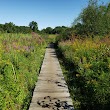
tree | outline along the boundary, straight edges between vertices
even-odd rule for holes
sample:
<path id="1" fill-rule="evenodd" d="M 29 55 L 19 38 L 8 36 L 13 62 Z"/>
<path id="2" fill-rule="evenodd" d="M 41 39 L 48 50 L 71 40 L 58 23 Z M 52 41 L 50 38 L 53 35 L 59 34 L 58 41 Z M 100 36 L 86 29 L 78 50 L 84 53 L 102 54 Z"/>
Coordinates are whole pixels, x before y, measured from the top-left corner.
<path id="1" fill-rule="evenodd" d="M 3 33 L 4 31 L 4 24 L 0 24 L 0 32 Z"/>
<path id="2" fill-rule="evenodd" d="M 5 23 L 4 28 L 5 32 L 9 33 L 13 33 L 15 30 L 15 24 L 14 24 L 11 22 L 7 23 Z"/>
<path id="3" fill-rule="evenodd" d="M 38 30 L 38 26 L 37 22 L 33 21 L 29 23 L 30 28 L 34 31 L 33 32 L 39 31 Z"/>
<path id="4" fill-rule="evenodd" d="M 80 15 L 76 20 L 78 20 L 77 24 L 74 26 L 76 30 L 77 34 L 80 34 L 83 35 L 81 34 L 92 35 L 90 34 L 95 35 L 104 35 L 109 33 L 110 31 L 110 4 L 106 5 L 100 5 L 98 4 L 98 0 L 89 0 L 89 2 L 88 6 L 84 9 Z"/>
<path id="5" fill-rule="evenodd" d="M 54 28 L 53 31 L 54 34 L 60 34 L 64 32 L 68 27 L 62 26 L 58 26 Z"/>
<path id="6" fill-rule="evenodd" d="M 45 33 L 50 34 L 54 33 L 53 32 L 53 29 L 51 27 L 47 27 L 45 30 Z"/>
<path id="7" fill-rule="evenodd" d="M 0 33 L 5 33 L 3 32 L 12 33 L 31 33 L 33 31 L 29 28 L 31 27 L 25 26 L 17 26 L 12 22 L 8 22 L 10 23 L 0 24 Z"/>

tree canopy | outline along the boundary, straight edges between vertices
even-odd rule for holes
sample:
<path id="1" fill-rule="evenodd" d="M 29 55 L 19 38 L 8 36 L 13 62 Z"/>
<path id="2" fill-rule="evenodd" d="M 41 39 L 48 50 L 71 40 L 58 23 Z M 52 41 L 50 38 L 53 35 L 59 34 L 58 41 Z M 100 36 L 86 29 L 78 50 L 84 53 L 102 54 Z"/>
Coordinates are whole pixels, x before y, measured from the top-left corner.
<path id="1" fill-rule="evenodd" d="M 90 0 L 88 6 L 84 9 L 83 9 L 82 13 L 78 17 L 76 21 L 77 21 L 77 24 L 75 25 L 74 26 L 78 34 L 87 34 L 85 35 L 91 34 L 98 35 L 96 34 L 100 35 L 104 35 L 109 33 L 110 31 L 110 3 L 106 5 L 102 5 L 104 4 L 100 5 L 98 4 L 98 0 Z"/>
<path id="2" fill-rule="evenodd" d="M 53 34 L 61 34 L 67 29 L 69 28 L 65 26 L 56 26 L 54 29 L 50 27 L 45 28 L 47 29 L 42 29 L 41 31 L 42 33 Z"/>
<path id="3" fill-rule="evenodd" d="M 37 32 L 38 30 L 38 26 L 37 22 L 33 21 L 29 23 L 30 29 L 32 29 L 33 32 Z"/>

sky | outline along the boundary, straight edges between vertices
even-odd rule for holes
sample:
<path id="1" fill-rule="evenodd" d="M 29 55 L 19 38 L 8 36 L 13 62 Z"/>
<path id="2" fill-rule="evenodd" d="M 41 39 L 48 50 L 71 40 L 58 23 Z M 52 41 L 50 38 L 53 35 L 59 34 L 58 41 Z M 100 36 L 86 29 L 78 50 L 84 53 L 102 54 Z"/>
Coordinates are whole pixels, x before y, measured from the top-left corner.
<path id="1" fill-rule="evenodd" d="M 30 21 L 36 21 L 38 24 L 39 31 L 40 30 L 47 27 L 51 27 L 53 28 L 57 26 L 71 26 L 72 22 L 73 24 L 74 19 L 76 19 L 82 10 L 83 9 L 87 6 L 88 2 L 88 0 L 0 0 L 0 24 L 9 23 L 7 22 L 12 22 L 16 25 L 21 26 L 28 26 Z M 101 4 L 104 1 L 105 4 L 109 2 L 110 2 L 110 0 L 99 0 L 101 1 Z"/>

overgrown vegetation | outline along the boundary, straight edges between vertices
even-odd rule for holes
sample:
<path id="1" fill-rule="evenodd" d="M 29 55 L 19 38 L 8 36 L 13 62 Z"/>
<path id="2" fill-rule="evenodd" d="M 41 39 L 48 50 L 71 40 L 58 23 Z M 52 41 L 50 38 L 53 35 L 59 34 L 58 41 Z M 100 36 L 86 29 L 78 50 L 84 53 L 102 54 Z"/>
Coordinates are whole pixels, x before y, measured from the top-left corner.
<path id="1" fill-rule="evenodd" d="M 32 91 L 35 85 L 44 53 L 46 45 L 46 43 L 52 42 L 56 42 L 57 50 L 59 56 L 63 65 L 65 78 L 68 84 L 69 89 L 72 97 L 74 106 L 76 110 L 110 110 L 110 82 L 109 84 L 110 78 L 110 3 L 106 4 L 99 4 L 98 0 L 89 0 L 88 6 L 83 10 L 78 18 L 74 22 L 72 27 L 58 26 L 54 28 L 48 27 L 40 31 L 38 29 L 38 24 L 34 21 L 30 22 L 29 27 L 23 26 L 16 26 L 12 22 L 3 24 L 0 25 L 0 34 L 1 32 L 0 39 L 0 110 L 27 110 L 32 95 Z M 43 38 L 38 35 L 34 33 L 28 34 L 32 32 L 37 32 L 41 34 Z M 19 34 L 21 33 L 29 33 L 27 34 Z M 18 34 L 11 34 L 16 33 Z"/>
<path id="2" fill-rule="evenodd" d="M 74 106 L 79 108 L 82 110 L 109 110 L 110 108 L 110 82 L 109 84 L 110 76 L 110 39 L 108 38 L 107 38 L 100 40 L 101 41 L 95 39 L 95 41 L 90 39 L 80 40 L 82 39 L 76 39 L 72 42 L 68 41 L 62 42 L 59 44 L 59 52 L 61 52 L 63 56 L 63 62 L 67 71 L 65 73 L 66 78 L 71 94 L 74 101 Z M 104 39 L 104 43 L 103 41 Z"/>
<path id="3" fill-rule="evenodd" d="M 57 49 L 58 55 L 59 56 L 61 60 L 61 64 L 63 65 L 65 78 L 68 84 L 69 89 L 73 100 L 73 106 L 74 104 L 76 110 L 109 110 L 110 108 L 110 85 L 109 81 L 110 79 L 110 15 L 110 3 L 109 3 L 105 5 L 104 4 L 100 5 L 98 1 L 99 0 L 89 0 L 89 2 L 88 6 L 84 9 L 80 15 L 76 20 L 74 23 L 75 23 L 72 27 L 68 29 L 56 38 L 56 43 L 58 47 Z"/>
<path id="4" fill-rule="evenodd" d="M 0 37 L 0 110 L 27 110 L 29 105 L 34 87 L 37 80 L 37 77 L 39 73 L 40 68 L 43 58 L 45 50 L 46 44 L 46 43 L 43 38 L 34 33 L 32 35 L 30 34 L 1 34 Z"/>

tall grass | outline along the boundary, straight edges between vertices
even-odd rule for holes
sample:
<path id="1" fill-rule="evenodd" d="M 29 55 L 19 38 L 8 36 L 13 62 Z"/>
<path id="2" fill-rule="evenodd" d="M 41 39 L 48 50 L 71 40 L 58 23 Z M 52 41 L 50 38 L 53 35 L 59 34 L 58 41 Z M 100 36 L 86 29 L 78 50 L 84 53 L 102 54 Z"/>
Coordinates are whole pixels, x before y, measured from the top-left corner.
<path id="1" fill-rule="evenodd" d="M 75 39 L 72 41 L 59 42 L 59 50 L 62 54 L 64 58 L 63 60 L 67 68 L 65 74 L 68 85 L 73 99 L 74 105 L 76 109 L 87 110 L 109 110 L 110 108 L 110 65 L 110 38 L 96 39 L 90 39 L 87 38 L 82 40 L 80 39 Z"/>
<path id="2" fill-rule="evenodd" d="M 35 84 L 37 80 L 37 75 L 38 77 L 40 67 L 42 62 L 46 44 L 42 38 L 35 34 L 31 35 L 27 34 L 4 34 L 0 35 L 0 110 L 27 110 L 29 105 L 30 100 L 32 95 L 32 91 L 34 88 Z"/>

